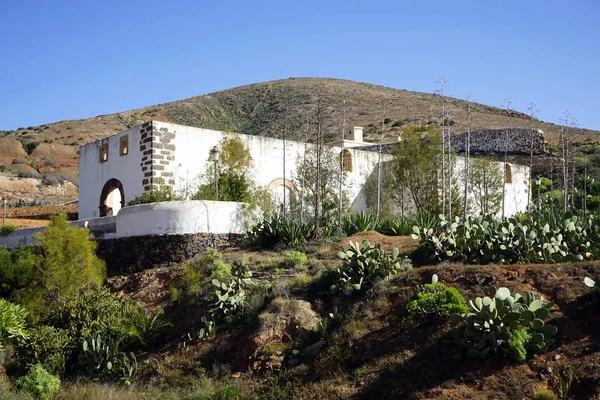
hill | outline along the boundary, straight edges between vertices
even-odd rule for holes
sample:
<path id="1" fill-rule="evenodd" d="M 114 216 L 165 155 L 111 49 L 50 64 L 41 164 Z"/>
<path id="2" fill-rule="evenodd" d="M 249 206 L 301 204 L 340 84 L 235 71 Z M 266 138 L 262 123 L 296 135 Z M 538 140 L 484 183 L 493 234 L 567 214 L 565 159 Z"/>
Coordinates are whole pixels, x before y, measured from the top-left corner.
<path id="1" fill-rule="evenodd" d="M 305 134 L 307 116 L 313 116 L 318 97 L 322 99 L 325 111 L 324 125 L 332 138 L 341 128 L 343 111 L 345 107 L 347 126 L 355 125 L 364 126 L 367 133 L 379 132 L 385 107 L 386 132 L 400 131 L 402 125 L 408 123 L 420 125 L 438 121 L 442 100 L 441 96 L 435 94 L 415 92 L 347 80 L 324 78 L 289 78 L 289 79 L 258 83 L 234 88 L 173 102 L 79 120 L 70 120 L 0 132 L 1 136 L 16 139 L 22 142 L 31 154 L 39 142 L 79 146 L 129 128 L 149 120 L 158 120 L 191 126 L 230 131 L 255 135 L 279 136 L 285 128 L 293 138 L 302 139 Z M 472 102 L 472 128 L 529 127 L 531 123 L 528 115 L 512 111 L 508 122 L 506 110 Z M 454 133 L 466 129 L 466 101 L 446 97 L 451 116 L 449 121 Z M 561 126 L 536 120 L 534 126 L 544 131 L 549 142 L 557 142 Z M 579 128 L 574 135 L 577 141 L 600 141 L 600 131 Z M 344 108 L 343 99 L 347 102 Z"/>

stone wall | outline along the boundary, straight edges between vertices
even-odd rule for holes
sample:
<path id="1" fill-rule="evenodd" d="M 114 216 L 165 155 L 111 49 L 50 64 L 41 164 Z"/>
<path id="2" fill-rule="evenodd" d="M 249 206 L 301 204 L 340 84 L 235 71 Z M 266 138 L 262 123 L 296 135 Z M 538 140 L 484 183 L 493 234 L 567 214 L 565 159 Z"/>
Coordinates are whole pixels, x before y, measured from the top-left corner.
<path id="1" fill-rule="evenodd" d="M 521 128 L 503 128 L 499 129 L 480 129 L 471 131 L 471 151 L 485 153 L 504 153 L 505 148 L 509 154 L 530 154 L 530 143 L 533 138 L 533 151 L 534 155 L 547 154 L 547 143 L 541 130 L 533 130 L 533 136 L 531 129 Z M 452 135 L 451 142 L 453 147 L 460 151 L 465 151 L 466 147 L 466 138 L 467 134 L 465 132 Z"/>
<path id="2" fill-rule="evenodd" d="M 243 235 L 198 233 L 200 234 L 166 235 L 158 235 L 96 240 L 98 244 L 97 255 L 106 262 L 108 275 L 115 275 L 128 272 L 134 272 L 152 268 L 168 266 L 175 263 L 179 263 L 191 258 L 211 248 L 221 250 L 241 243 Z"/>

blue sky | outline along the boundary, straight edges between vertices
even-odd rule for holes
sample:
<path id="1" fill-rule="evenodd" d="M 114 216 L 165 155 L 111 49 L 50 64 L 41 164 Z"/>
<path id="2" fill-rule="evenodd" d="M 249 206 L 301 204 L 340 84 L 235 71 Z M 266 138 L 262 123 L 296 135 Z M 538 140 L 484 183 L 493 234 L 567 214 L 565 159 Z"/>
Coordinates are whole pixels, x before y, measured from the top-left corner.
<path id="1" fill-rule="evenodd" d="M 512 97 L 514 109 L 525 112 L 530 102 L 536 103 L 541 120 L 557 123 L 567 108 L 582 127 L 600 129 L 600 119 L 594 118 L 600 105 L 600 4 L 597 0 L 568 0 L 340 1 L 170 1 L 0 0 L 0 47 L 2 54 L 0 65 L 0 131 L 61 120 L 86 118 L 171 101 L 255 82 L 303 76 L 342 78 L 416 91 L 433 92 L 441 75 L 449 81 L 448 95 L 463 98 L 470 92 L 474 101 L 502 107 L 505 97 Z"/>

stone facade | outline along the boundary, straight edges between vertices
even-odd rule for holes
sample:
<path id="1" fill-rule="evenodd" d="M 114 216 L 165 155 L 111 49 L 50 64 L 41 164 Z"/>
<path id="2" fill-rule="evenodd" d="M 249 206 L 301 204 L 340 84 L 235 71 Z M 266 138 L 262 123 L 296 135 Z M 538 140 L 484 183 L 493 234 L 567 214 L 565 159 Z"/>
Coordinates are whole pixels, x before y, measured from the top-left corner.
<path id="1" fill-rule="evenodd" d="M 172 264 L 183 262 L 211 248 L 221 250 L 241 243 L 243 235 L 197 233 L 199 234 L 167 235 L 154 235 L 98 240 L 97 255 L 106 262 L 108 275 L 115 275 L 130 272 L 136 272 L 152 268 L 168 266 Z"/>
<path id="2" fill-rule="evenodd" d="M 165 127 L 157 127 L 153 122 L 149 122 L 142 125 L 140 131 L 140 152 L 142 155 L 140 166 L 143 173 L 142 185 L 146 193 L 162 185 L 168 185 L 173 186 L 175 182 L 173 169 L 175 146 L 175 133 L 170 131 Z"/>
<path id="3" fill-rule="evenodd" d="M 531 142 L 533 139 L 533 154 L 538 155 L 547 154 L 547 148 L 548 144 L 545 139 L 543 131 L 535 129 L 533 130 L 525 128 L 504 128 L 500 129 L 480 129 L 471 131 L 471 152 L 490 153 L 504 153 L 505 149 L 510 154 L 530 154 L 531 146 Z M 451 136 L 451 143 L 454 148 L 460 151 L 466 151 L 466 132 L 462 132 Z"/>

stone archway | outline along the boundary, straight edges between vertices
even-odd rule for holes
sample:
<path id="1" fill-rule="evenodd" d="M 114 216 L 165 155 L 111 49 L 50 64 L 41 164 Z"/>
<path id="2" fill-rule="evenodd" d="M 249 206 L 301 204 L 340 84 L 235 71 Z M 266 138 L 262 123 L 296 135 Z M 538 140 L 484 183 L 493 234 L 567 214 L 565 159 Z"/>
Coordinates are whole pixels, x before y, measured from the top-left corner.
<path id="1" fill-rule="evenodd" d="M 119 180 L 112 178 L 106 182 L 102 190 L 100 198 L 99 213 L 100 217 L 116 215 L 120 209 L 125 206 L 125 199 L 123 187 Z"/>
<path id="2" fill-rule="evenodd" d="M 287 199 L 286 204 L 287 202 L 288 206 L 294 201 L 298 201 L 298 192 L 292 181 L 282 178 L 276 178 L 267 185 L 267 189 L 275 199 L 275 201 L 279 202 L 283 202 L 283 195 Z"/>

